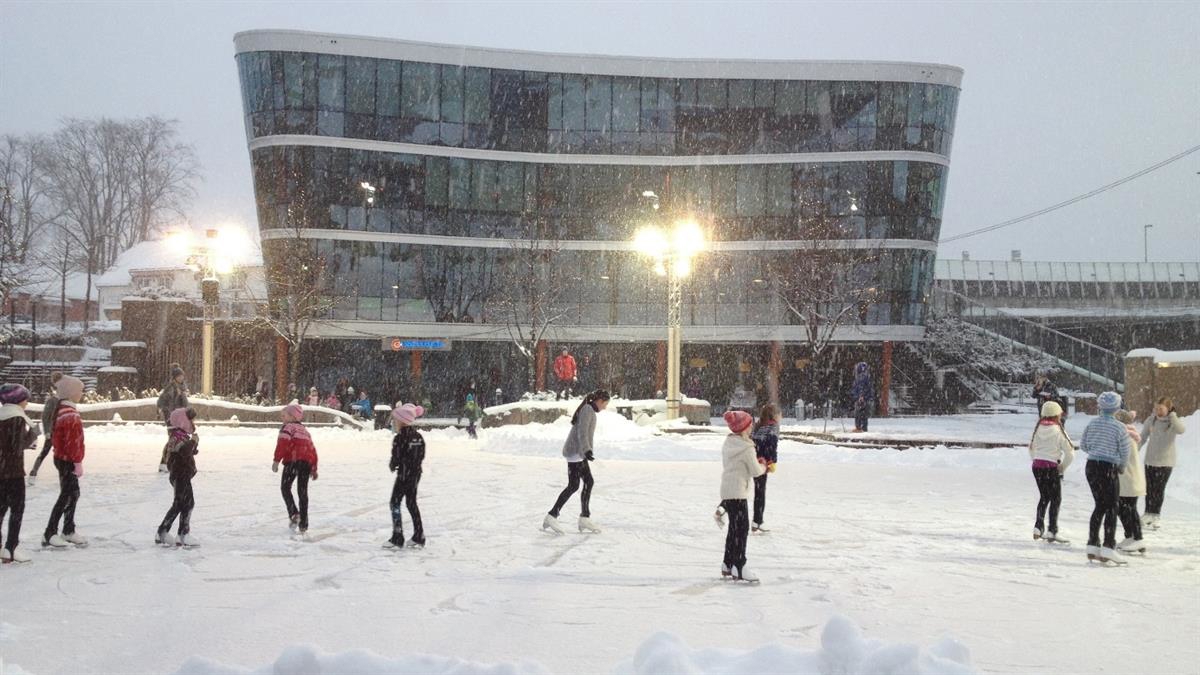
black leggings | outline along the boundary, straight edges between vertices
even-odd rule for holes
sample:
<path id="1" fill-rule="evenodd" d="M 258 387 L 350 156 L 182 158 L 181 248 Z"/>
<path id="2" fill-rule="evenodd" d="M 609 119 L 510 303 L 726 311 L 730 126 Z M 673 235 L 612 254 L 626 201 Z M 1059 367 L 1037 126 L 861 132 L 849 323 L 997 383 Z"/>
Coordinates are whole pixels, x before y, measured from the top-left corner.
<path id="1" fill-rule="evenodd" d="M 299 529 L 308 530 L 308 484 L 311 474 L 311 465 L 304 461 L 294 461 L 284 466 L 281 483 L 281 492 L 290 518 L 299 515 Z M 297 483 L 298 510 L 292 495 L 292 488 L 293 483 Z"/>
<path id="2" fill-rule="evenodd" d="M 721 505 L 724 509 L 729 520 L 725 545 L 724 562 L 735 574 L 739 573 L 746 563 L 746 552 L 749 527 L 748 507 L 747 500 L 722 500 Z"/>
<path id="3" fill-rule="evenodd" d="M 765 473 L 760 476 L 754 478 L 754 483 L 755 491 L 754 495 L 753 516 L 752 522 L 757 526 L 762 525 L 764 521 L 764 516 L 768 475 Z"/>
<path id="4" fill-rule="evenodd" d="M 1062 478 L 1058 467 L 1036 467 L 1032 469 L 1040 495 L 1037 507 L 1035 525 L 1036 529 L 1045 531 L 1044 518 L 1048 507 L 1049 511 L 1049 532 L 1054 534 L 1058 532 L 1057 520 L 1061 502 L 1062 488 L 1061 484 Z"/>
<path id="5" fill-rule="evenodd" d="M 59 520 L 62 519 L 63 524 L 62 531 L 65 536 L 75 533 L 75 511 L 80 494 L 80 488 L 78 478 L 74 473 L 75 465 L 71 462 L 54 458 L 54 464 L 59 474 L 60 486 L 60 494 L 52 509 L 51 515 L 45 533 L 46 540 L 58 533 Z"/>
<path id="6" fill-rule="evenodd" d="M 47 436 L 44 442 L 41 450 L 34 463 L 29 475 L 32 476 L 36 476 L 41 465 L 51 450 L 52 446 L 52 441 L 50 436 Z"/>
<path id="7" fill-rule="evenodd" d="M 190 478 L 180 478 L 173 479 L 174 499 L 172 504 L 159 527 L 159 531 L 165 533 L 171 528 L 177 516 L 179 520 L 178 535 L 186 535 L 190 533 L 190 518 L 195 502 Z"/>
<path id="8" fill-rule="evenodd" d="M 590 517 L 589 503 L 594 481 L 590 471 L 589 462 L 585 460 L 578 462 L 568 462 L 568 484 L 560 494 L 554 506 L 548 513 L 557 519 L 562 508 L 570 498 L 579 488 L 581 481 L 583 485 L 581 497 L 581 517 Z"/>
<path id="9" fill-rule="evenodd" d="M 1088 546 L 1103 546 L 1111 549 L 1116 547 L 1115 537 L 1117 520 L 1119 487 L 1119 467 L 1114 464 L 1090 459 L 1086 465 L 1085 474 L 1094 499 L 1095 505 L 1090 520 Z M 1103 544 L 1101 544 L 1100 530 L 1103 521 Z"/>
<path id="10" fill-rule="evenodd" d="M 8 537 L 3 546 L 3 550 L 14 551 L 18 547 L 25 503 L 25 482 L 22 478 L 0 480 L 0 524 L 2 524 L 6 513 L 8 514 Z"/>
<path id="11" fill-rule="evenodd" d="M 393 523 L 393 536 L 392 541 L 398 545 L 404 542 L 402 515 L 402 508 L 406 506 L 413 523 L 413 531 L 412 542 L 423 545 L 425 541 L 421 516 L 417 502 L 417 494 L 420 475 L 414 477 L 403 477 L 397 476 L 390 499 L 390 507 Z"/>
<path id="12" fill-rule="evenodd" d="M 1142 540 L 1142 530 L 1137 505 L 1138 501 L 1138 497 L 1120 497 L 1119 501 L 1118 514 L 1124 530 L 1124 537 L 1138 540 Z"/>
<path id="13" fill-rule="evenodd" d="M 1152 466 L 1146 464 L 1145 468 L 1147 487 L 1145 510 L 1146 514 L 1159 515 L 1164 499 L 1166 487 L 1172 472 L 1172 467 Z"/>

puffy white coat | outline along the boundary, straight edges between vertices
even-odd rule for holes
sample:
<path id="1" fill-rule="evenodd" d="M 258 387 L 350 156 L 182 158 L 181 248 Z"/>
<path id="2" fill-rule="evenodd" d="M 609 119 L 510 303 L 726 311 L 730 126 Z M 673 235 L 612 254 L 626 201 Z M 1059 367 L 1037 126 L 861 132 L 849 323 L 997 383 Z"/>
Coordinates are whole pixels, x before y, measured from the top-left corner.
<path id="1" fill-rule="evenodd" d="M 1065 431 L 1057 424 L 1039 424 L 1036 428 L 1029 447 L 1030 460 L 1045 460 L 1059 463 L 1060 473 L 1064 473 L 1074 459 L 1075 449 Z"/>
<path id="2" fill-rule="evenodd" d="M 1131 440 L 1131 449 L 1128 462 L 1125 468 L 1119 476 L 1120 488 L 1119 497 L 1140 497 L 1145 496 L 1147 491 L 1145 473 L 1140 454 L 1140 437 L 1135 426 L 1126 424 L 1126 428 Z"/>
<path id="3" fill-rule="evenodd" d="M 722 500 L 732 499 L 743 500 L 749 499 L 753 493 L 752 479 L 763 474 L 766 468 L 758 462 L 754 445 L 752 441 L 738 434 L 728 434 L 722 449 L 723 469 L 720 494 Z"/>

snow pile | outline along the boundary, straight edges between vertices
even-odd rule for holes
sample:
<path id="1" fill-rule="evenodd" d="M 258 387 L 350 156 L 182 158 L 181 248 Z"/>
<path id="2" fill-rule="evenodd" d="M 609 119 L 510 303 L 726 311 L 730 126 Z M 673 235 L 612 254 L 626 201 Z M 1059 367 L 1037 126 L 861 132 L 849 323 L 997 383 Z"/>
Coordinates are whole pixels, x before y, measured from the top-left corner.
<path id="1" fill-rule="evenodd" d="M 916 675 L 966 675 L 974 673 L 968 649 L 952 638 L 944 638 L 926 650 L 910 644 L 888 644 L 864 638 L 858 626 L 847 618 L 835 616 L 825 625 L 819 650 L 811 651 L 775 644 L 748 651 L 725 649 L 692 649 L 680 637 L 662 631 L 642 643 L 632 659 L 617 665 L 613 672 L 618 675 L 715 675 L 727 673 L 789 673 L 797 675 L 843 675 L 886 673 L 902 673 Z M 310 646 L 294 646 L 285 650 L 275 663 L 253 670 L 193 657 L 182 666 L 177 675 L 315 675 L 341 673 L 361 675 L 432 674 L 457 675 L 538 675 L 551 672 L 538 664 L 529 662 L 485 664 L 438 656 L 418 655 L 389 659 L 364 649 L 326 655 Z"/>
<path id="2" fill-rule="evenodd" d="M 599 413 L 594 439 L 596 458 L 607 459 L 679 460 L 716 457 L 722 441 L 714 434 L 711 447 L 697 453 L 696 443 L 685 441 L 685 436 L 663 435 L 653 426 L 643 426 L 617 413 L 611 407 Z M 495 453 L 528 456 L 561 457 L 561 449 L 571 427 L 569 414 L 564 414 L 551 424 L 508 425 L 487 429 L 481 433 L 481 450 Z"/>
<path id="3" fill-rule="evenodd" d="M 1155 363 L 1175 364 L 1190 363 L 1200 363 L 1200 350 L 1166 351 L 1153 348 L 1140 348 L 1128 352 L 1126 358 L 1153 358 Z"/>

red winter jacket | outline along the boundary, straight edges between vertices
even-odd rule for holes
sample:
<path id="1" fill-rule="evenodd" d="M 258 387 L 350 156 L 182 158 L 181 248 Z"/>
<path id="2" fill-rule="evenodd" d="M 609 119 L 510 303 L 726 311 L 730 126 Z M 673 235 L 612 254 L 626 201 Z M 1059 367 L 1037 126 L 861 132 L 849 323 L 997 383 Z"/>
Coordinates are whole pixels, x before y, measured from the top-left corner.
<path id="1" fill-rule="evenodd" d="M 560 355 L 555 360 L 553 366 L 554 373 L 559 380 L 566 381 L 575 380 L 577 373 L 577 369 L 575 359 L 570 355 Z"/>
<path id="2" fill-rule="evenodd" d="M 284 424 L 279 433 L 274 457 L 274 461 L 286 464 L 296 461 L 308 462 L 311 466 L 313 472 L 317 472 L 318 458 L 317 453 L 307 428 L 299 422 L 289 422 Z"/>
<path id="3" fill-rule="evenodd" d="M 72 402 L 63 400 L 59 402 L 52 434 L 53 455 L 55 459 L 78 463 L 83 461 L 85 454 L 84 436 L 82 418 Z"/>

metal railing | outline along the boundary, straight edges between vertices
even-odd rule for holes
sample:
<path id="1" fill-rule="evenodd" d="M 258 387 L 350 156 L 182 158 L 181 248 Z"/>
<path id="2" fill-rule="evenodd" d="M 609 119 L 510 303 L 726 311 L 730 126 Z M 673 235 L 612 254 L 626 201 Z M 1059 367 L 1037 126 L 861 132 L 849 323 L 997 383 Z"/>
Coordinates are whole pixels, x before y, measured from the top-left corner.
<path id="1" fill-rule="evenodd" d="M 1055 360 L 1061 368 L 1118 391 L 1124 391 L 1124 362 L 1120 354 L 1030 320 L 985 305 L 957 292 L 934 287 L 929 302 L 930 312 L 959 319 L 973 329 L 1016 348 L 1045 355 Z"/>

